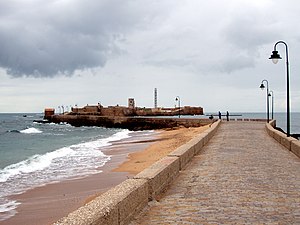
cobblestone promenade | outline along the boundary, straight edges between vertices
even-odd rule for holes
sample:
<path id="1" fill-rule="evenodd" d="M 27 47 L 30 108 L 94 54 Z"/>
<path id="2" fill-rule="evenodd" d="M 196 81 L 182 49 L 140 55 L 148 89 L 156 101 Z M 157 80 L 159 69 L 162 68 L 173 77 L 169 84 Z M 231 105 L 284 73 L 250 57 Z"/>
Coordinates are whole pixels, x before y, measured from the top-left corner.
<path id="1" fill-rule="evenodd" d="M 166 193 L 157 201 L 150 202 L 148 207 L 131 223 L 132 225 L 153 224 L 300 224 L 300 159 L 279 144 L 265 133 L 265 123 L 255 122 L 222 122 L 216 134 L 205 147 L 201 153 L 197 156 L 193 160 L 172 184 Z"/>

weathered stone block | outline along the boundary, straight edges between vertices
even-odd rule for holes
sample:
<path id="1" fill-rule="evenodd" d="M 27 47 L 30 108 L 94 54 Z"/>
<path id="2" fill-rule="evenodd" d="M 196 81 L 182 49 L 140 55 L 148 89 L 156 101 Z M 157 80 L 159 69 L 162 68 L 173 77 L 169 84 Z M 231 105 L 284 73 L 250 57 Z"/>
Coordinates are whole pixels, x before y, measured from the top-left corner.
<path id="1" fill-rule="evenodd" d="M 266 129 L 269 135 L 269 136 L 274 137 L 274 129 L 272 125 L 267 123 L 266 124 Z"/>
<path id="2" fill-rule="evenodd" d="M 300 141 L 298 140 L 293 140 L 291 143 L 291 151 L 300 158 Z"/>
<path id="3" fill-rule="evenodd" d="M 181 170 L 191 161 L 195 154 L 194 143 L 189 142 L 179 147 L 168 155 L 168 156 L 173 157 L 179 157 L 180 165 L 180 170 Z"/>
<path id="4" fill-rule="evenodd" d="M 148 201 L 148 192 L 149 194 L 147 180 L 141 180 L 143 179 L 138 180 L 134 179 L 129 179 L 125 181 L 118 187 L 118 185 L 114 191 L 114 192 L 119 194 L 117 194 L 120 199 L 119 204 L 118 202 L 119 219 L 119 223 L 120 225 L 124 224 L 128 224 L 132 219 L 136 213 L 140 211 L 147 205 Z"/>
<path id="5" fill-rule="evenodd" d="M 209 133 L 204 131 L 205 132 L 203 132 L 196 137 L 199 138 L 200 141 L 202 138 L 203 142 L 203 146 L 207 144 L 209 140 Z"/>
<path id="6" fill-rule="evenodd" d="M 149 187 L 148 186 L 149 194 L 149 199 L 152 200 L 166 189 L 166 188 L 175 178 L 178 175 L 180 167 L 180 162 L 178 157 L 165 157 L 160 160 L 144 170 L 135 176 L 134 179 L 147 179 Z"/>
<path id="7" fill-rule="evenodd" d="M 187 143 L 191 143 L 189 144 L 194 145 L 194 155 L 195 155 L 199 154 L 202 149 L 204 145 L 204 140 L 203 135 L 201 136 L 198 135 L 198 136 L 194 138 Z"/>
<path id="8" fill-rule="evenodd" d="M 135 179 L 128 179 L 115 187 L 111 189 L 87 204 L 83 206 L 77 210 L 69 214 L 68 216 L 61 219 L 53 225 L 83 225 L 87 224 L 94 225 L 112 225 L 127 224 L 138 211 L 145 207 L 148 202 L 148 188 L 147 181 L 142 179 L 137 180 Z"/>
<path id="9" fill-rule="evenodd" d="M 274 130 L 273 134 L 273 138 L 280 143 L 281 143 L 282 132 L 278 131 L 279 130 Z"/>
<path id="10" fill-rule="evenodd" d="M 295 139 L 291 137 L 287 137 L 285 134 L 281 133 L 281 139 L 280 143 L 289 150 L 291 150 L 291 143 L 294 139 L 295 141 Z"/>

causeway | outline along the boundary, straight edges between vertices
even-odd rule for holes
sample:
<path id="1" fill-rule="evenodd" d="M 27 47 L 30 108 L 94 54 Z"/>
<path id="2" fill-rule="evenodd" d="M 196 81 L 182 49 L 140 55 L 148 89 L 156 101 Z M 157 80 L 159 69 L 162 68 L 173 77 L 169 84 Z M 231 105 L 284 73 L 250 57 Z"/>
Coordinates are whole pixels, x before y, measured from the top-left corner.
<path id="1" fill-rule="evenodd" d="M 171 184 L 165 193 L 149 203 L 147 207 L 131 222 L 132 225 L 153 224 L 300 224 L 300 159 L 281 145 L 267 133 L 264 122 L 223 121 L 213 137 L 203 149 L 200 154 L 196 155 L 188 165 Z"/>

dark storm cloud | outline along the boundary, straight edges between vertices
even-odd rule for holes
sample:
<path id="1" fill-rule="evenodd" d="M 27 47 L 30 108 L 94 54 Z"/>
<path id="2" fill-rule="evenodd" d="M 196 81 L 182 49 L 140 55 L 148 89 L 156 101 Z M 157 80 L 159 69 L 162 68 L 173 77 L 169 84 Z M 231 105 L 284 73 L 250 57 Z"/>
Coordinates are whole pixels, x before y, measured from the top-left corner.
<path id="1" fill-rule="evenodd" d="M 47 76 L 53 76 L 59 74 L 71 75 L 75 70 L 103 66 L 106 62 L 109 56 L 118 52 L 115 42 L 122 37 L 125 32 L 135 26 L 138 21 L 138 15 L 139 11 L 135 8 L 131 1 L 113 0 L 107 0 L 97 1 L 93 0 L 83 1 L 66 1 L 62 0 L 50 1 L 35 0 L 27 1 L 12 0 L 10 1 L 1 1 L 0 6 L 0 66 L 6 69 L 7 73 L 14 77 L 23 76 L 34 76 L 38 77 Z"/>

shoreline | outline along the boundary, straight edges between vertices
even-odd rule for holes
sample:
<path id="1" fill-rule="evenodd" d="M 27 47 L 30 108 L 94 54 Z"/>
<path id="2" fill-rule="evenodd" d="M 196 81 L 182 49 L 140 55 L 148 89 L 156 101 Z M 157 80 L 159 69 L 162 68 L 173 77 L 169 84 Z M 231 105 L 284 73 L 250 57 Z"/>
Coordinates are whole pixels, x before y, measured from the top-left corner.
<path id="1" fill-rule="evenodd" d="M 0 223 L 4 225 L 31 224 L 51 224 L 92 200 L 106 191 L 127 179 L 132 177 L 139 172 L 189 140 L 207 128 L 207 126 L 195 128 L 180 128 L 176 129 L 159 131 L 159 130 L 145 136 L 138 132 L 127 140 L 113 142 L 111 146 L 102 150 L 105 154 L 111 156 L 111 160 L 107 162 L 104 166 L 100 168 L 103 172 L 83 178 L 72 180 L 66 180 L 59 183 L 50 184 L 30 190 L 20 195 L 13 196 L 14 199 L 22 203 L 17 209 L 18 213 L 14 216 Z"/>
<path id="2" fill-rule="evenodd" d="M 126 172 L 130 174 L 135 175 L 150 166 L 157 161 L 166 156 L 177 148 L 190 140 L 200 133 L 207 129 L 210 126 L 208 125 L 200 127 L 181 128 L 173 129 L 168 129 L 161 133 L 160 138 L 158 141 L 149 146 L 145 149 L 143 151 L 139 151 L 129 154 L 128 159 L 112 171 L 117 172 Z"/>

